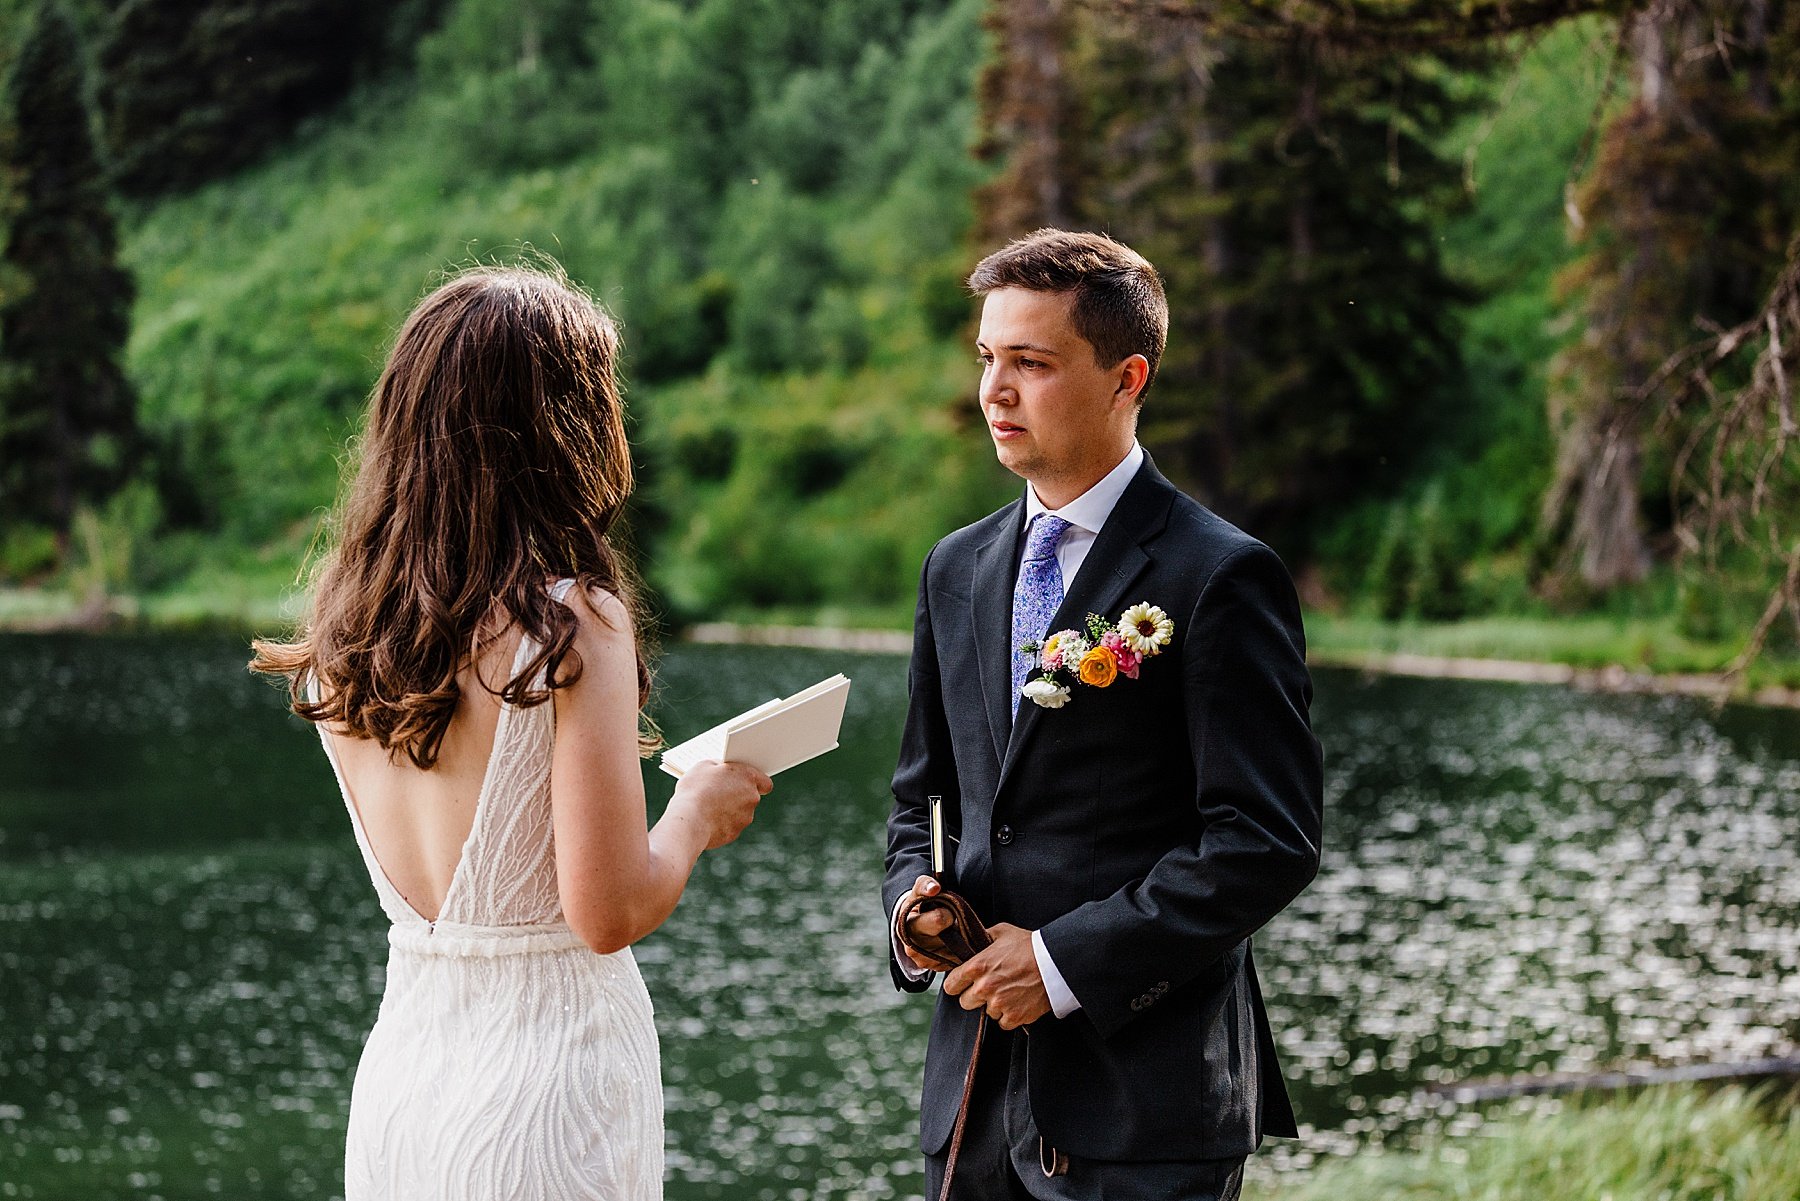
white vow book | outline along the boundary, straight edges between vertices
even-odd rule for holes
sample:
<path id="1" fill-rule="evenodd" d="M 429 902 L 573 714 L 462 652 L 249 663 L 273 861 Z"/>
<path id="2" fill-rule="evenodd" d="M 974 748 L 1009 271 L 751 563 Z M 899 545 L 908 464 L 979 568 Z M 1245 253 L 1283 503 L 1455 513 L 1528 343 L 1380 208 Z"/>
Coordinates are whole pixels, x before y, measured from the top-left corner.
<path id="1" fill-rule="evenodd" d="M 771 700 L 663 752 L 660 763 L 662 770 L 678 778 L 701 760 L 740 762 L 754 766 L 771 776 L 836 748 L 851 680 L 840 673 L 788 698 Z"/>

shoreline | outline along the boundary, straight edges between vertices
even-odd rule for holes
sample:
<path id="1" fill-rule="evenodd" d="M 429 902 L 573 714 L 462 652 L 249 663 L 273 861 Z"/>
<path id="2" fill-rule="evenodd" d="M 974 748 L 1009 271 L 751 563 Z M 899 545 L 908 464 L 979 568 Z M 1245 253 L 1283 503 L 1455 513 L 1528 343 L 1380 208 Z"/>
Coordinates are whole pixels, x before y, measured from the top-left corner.
<path id="1" fill-rule="evenodd" d="M 1599 667 L 1580 667 L 1554 662 L 1429 655 L 1406 652 L 1337 651 L 1308 655 L 1309 665 L 1361 670 L 1373 674 L 1497 682 L 1560 685 L 1585 691 L 1627 694 L 1692 696 L 1721 704 L 1729 702 L 1800 710 L 1800 690 L 1777 684 L 1747 690 L 1733 686 L 1715 674 L 1635 671 L 1616 664 Z"/>
<path id="2" fill-rule="evenodd" d="M 1309 638 L 1308 662 L 1310 666 L 1352 670 L 1374 675 L 1562 686 L 1599 693 L 1688 696 L 1721 704 L 1736 703 L 1800 710 L 1800 688 L 1774 682 L 1752 687 L 1726 681 L 1716 672 L 1634 670 L 1619 663 L 1583 667 L 1555 660 L 1424 653 L 1344 645 L 1340 635 L 1326 648 Z M 238 605 L 146 604 L 132 597 L 111 597 L 99 605 L 0 605 L 0 633 L 25 634 L 143 632 L 215 629 L 242 633 L 286 625 L 284 602 L 241 601 Z M 904 630 L 845 626 L 715 621 L 695 624 L 671 636 L 670 641 L 700 644 L 788 647 L 858 653 L 904 655 L 911 653 L 912 636 Z"/>
<path id="3" fill-rule="evenodd" d="M 1309 666 L 1357 670 L 1369 674 L 1492 682 L 1557 685 L 1601 693 L 1690 696 L 1719 703 L 1734 702 L 1777 708 L 1800 709 L 1800 689 L 1773 684 L 1749 690 L 1733 687 L 1715 674 L 1635 671 L 1617 664 L 1600 667 L 1581 667 L 1557 662 L 1341 649 L 1308 653 Z M 698 644 L 772 646 L 865 653 L 908 654 L 911 650 L 911 635 L 898 631 L 722 622 L 707 622 L 690 627 L 679 640 Z"/>

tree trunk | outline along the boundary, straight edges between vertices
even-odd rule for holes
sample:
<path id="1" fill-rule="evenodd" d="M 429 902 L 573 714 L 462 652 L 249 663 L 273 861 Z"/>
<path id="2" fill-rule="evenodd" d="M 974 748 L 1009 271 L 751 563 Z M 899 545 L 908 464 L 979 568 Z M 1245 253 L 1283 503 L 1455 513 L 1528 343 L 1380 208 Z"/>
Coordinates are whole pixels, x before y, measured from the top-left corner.
<path id="1" fill-rule="evenodd" d="M 1546 501 L 1545 519 L 1553 525 L 1566 510 L 1568 520 L 1566 548 L 1586 586 L 1603 591 L 1643 580 L 1651 561 L 1640 514 L 1644 427 L 1643 406 L 1633 395 L 1659 363 L 1671 314 L 1643 303 L 1649 297 L 1671 301 L 1660 244 L 1662 197 L 1636 185 L 1660 149 L 1661 136 L 1670 128 L 1675 93 L 1670 80 L 1670 41 L 1678 37 L 1683 15 L 1676 5 L 1658 5 L 1635 15 L 1625 33 L 1639 83 L 1631 112 L 1609 129 L 1609 137 L 1623 141 L 1610 161 L 1621 182 L 1605 184 L 1603 223 L 1611 225 L 1624 248 L 1621 255 L 1603 254 L 1597 277 L 1590 282 L 1584 316 L 1590 332 L 1588 345 L 1572 360 L 1575 370 L 1574 418 L 1564 432 L 1556 479 Z"/>
<path id="2" fill-rule="evenodd" d="M 995 241 L 1016 237 L 1045 226 L 1068 227 L 1074 220 L 1067 132 L 1071 102 L 1064 66 L 1067 37 L 1063 0 L 999 0 L 989 14 L 988 25 L 995 31 L 998 55 L 983 77 L 981 92 L 986 133 L 978 149 L 980 156 L 1005 159 L 1003 174 L 981 190 L 978 204 L 984 240 Z"/>
<path id="3" fill-rule="evenodd" d="M 1584 581 L 1593 587 L 1606 588 L 1641 580 L 1649 570 L 1650 558 L 1640 522 L 1641 428 L 1635 413 L 1607 413 L 1605 425 L 1597 431 L 1591 449 L 1595 455 L 1574 516 L 1575 540 L 1580 549 L 1579 570 Z"/>

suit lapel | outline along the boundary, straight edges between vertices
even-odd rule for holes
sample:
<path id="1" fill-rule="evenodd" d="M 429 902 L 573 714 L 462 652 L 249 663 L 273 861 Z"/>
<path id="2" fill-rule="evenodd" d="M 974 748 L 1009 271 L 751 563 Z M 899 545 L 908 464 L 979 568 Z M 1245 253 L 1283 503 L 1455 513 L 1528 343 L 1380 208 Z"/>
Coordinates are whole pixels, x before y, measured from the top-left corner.
<path id="1" fill-rule="evenodd" d="M 975 637 L 977 666 L 988 725 L 994 747 L 996 764 L 1004 759 L 1011 726 L 1011 602 L 1016 574 L 1024 503 L 1022 499 L 1002 511 L 1003 521 L 994 536 L 976 552 L 971 594 L 972 621 Z"/>
<path id="2" fill-rule="evenodd" d="M 1105 522 L 1050 625 L 1048 633 L 1066 629 L 1085 631 L 1085 617 L 1090 611 L 1115 619 L 1128 589 L 1143 575 L 1153 560 L 1148 547 L 1165 527 L 1175 489 L 1155 468 L 1146 453 L 1145 460 Z M 1032 703 L 1022 703 L 1003 751 L 999 788 L 1003 787 L 1024 746 L 1040 723 L 1056 714 Z M 1079 704 L 1082 686 L 1077 683 L 1072 703 Z M 1003 686 L 1010 689 L 1009 673 Z M 1010 588 L 1006 608 L 1010 611 Z M 1010 707 L 1010 691 L 1005 702 Z"/>

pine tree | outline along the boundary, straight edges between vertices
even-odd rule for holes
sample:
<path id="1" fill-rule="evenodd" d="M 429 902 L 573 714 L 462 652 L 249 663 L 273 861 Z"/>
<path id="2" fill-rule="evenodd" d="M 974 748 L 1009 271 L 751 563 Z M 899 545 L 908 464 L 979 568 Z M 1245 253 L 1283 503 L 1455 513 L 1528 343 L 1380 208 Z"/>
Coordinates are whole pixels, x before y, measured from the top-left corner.
<path id="1" fill-rule="evenodd" d="M 996 52 L 980 77 L 978 88 L 983 119 L 981 136 L 974 149 L 978 159 L 1000 161 L 1002 171 L 976 193 L 979 235 L 989 247 L 1047 226 L 1066 227 L 1075 220 L 1075 196 L 1079 174 L 1074 143 L 1077 100 L 1067 67 L 1072 21 L 1063 0 L 1003 0 L 990 6 L 983 23 L 992 36 Z"/>
<path id="2" fill-rule="evenodd" d="M 1767 45 L 1771 34 L 1799 24 L 1792 6 L 1712 0 L 1681 0 L 1635 13 L 1620 31 L 1636 80 L 1634 95 L 1602 131 L 1592 168 L 1574 198 L 1583 252 L 1559 278 L 1560 288 L 1582 317 L 1581 334 L 1558 359 L 1551 414 L 1560 432 L 1558 473 L 1544 504 L 1544 522 L 1587 587 L 1605 589 L 1641 580 L 1651 562 L 1650 535 L 1667 531 L 1670 513 L 1648 514 L 1642 483 L 1653 466 L 1652 498 L 1664 494 L 1653 476 L 1665 476 L 1696 429 L 1657 396 L 1664 363 L 1698 332 L 1732 327 L 1758 310 L 1784 258 L 1800 212 L 1794 187 L 1796 82 L 1791 67 Z M 1728 388 L 1737 369 L 1714 370 Z M 1675 481 L 1678 505 L 1685 481 Z M 1747 428 L 1740 416 L 1727 426 Z"/>
<path id="3" fill-rule="evenodd" d="M 1596 112 L 1596 152 L 1569 204 L 1584 251 L 1558 281 L 1578 320 L 1576 337 L 1558 362 L 1550 406 L 1559 441 L 1555 480 L 1544 501 L 1542 534 L 1531 556 L 1553 590 L 1577 573 L 1588 588 L 1607 589 L 1641 578 L 1659 542 L 1717 588 L 1724 559 L 1741 559 L 1774 587 L 1731 673 L 1742 672 L 1784 617 L 1800 632 L 1800 429 L 1792 382 L 1800 329 L 1800 2 L 1779 0 L 1477 0 L 1449 6 L 1428 0 L 1111 0 L 1114 15 L 1170 17 L 1213 53 L 1190 57 L 1196 76 L 1205 76 L 1219 46 L 1243 39 L 1265 46 L 1311 40 L 1378 56 L 1478 46 L 1584 15 L 1616 20 L 1620 41 L 1615 61 L 1631 67 L 1629 99 Z"/>
<path id="4" fill-rule="evenodd" d="M 1231 517 L 1291 546 L 1302 546 L 1324 520 L 1356 496 L 1394 492 L 1432 433 L 1432 418 L 1457 370 L 1456 313 L 1466 298 L 1439 260 L 1424 213 L 1457 201 L 1461 173 L 1436 150 L 1444 132 L 1465 107 L 1447 88 L 1444 56 L 1359 53 L 1301 35 L 1270 41 L 1223 37 L 1196 23 L 1150 15 L 1087 21 L 1074 65 L 1086 121 L 1078 210 L 1085 226 L 1110 230 L 1148 256 L 1163 273 L 1172 311 L 1169 349 L 1143 415 L 1143 438 L 1180 483 Z"/>
<path id="5" fill-rule="evenodd" d="M 80 43 L 69 13 L 54 2 L 43 7 L 20 53 L 4 94 L 12 126 L 7 168 L 16 180 L 17 210 L 11 219 L 0 263 L 14 284 L 0 314 L 0 518 L 47 526 L 65 540 L 78 505 L 103 499 L 124 482 L 133 467 L 139 440 L 133 393 L 119 365 L 133 294 L 132 280 L 116 263 L 117 240 L 104 173 L 96 155 Z"/>
<path id="6" fill-rule="evenodd" d="M 99 107 L 118 187 L 128 195 L 151 196 L 190 188 L 253 161 L 304 118 L 343 98 L 360 71 L 398 53 L 389 43 L 390 31 L 428 28 L 443 6 L 439 0 L 125 0 L 111 14 L 98 50 Z"/>

